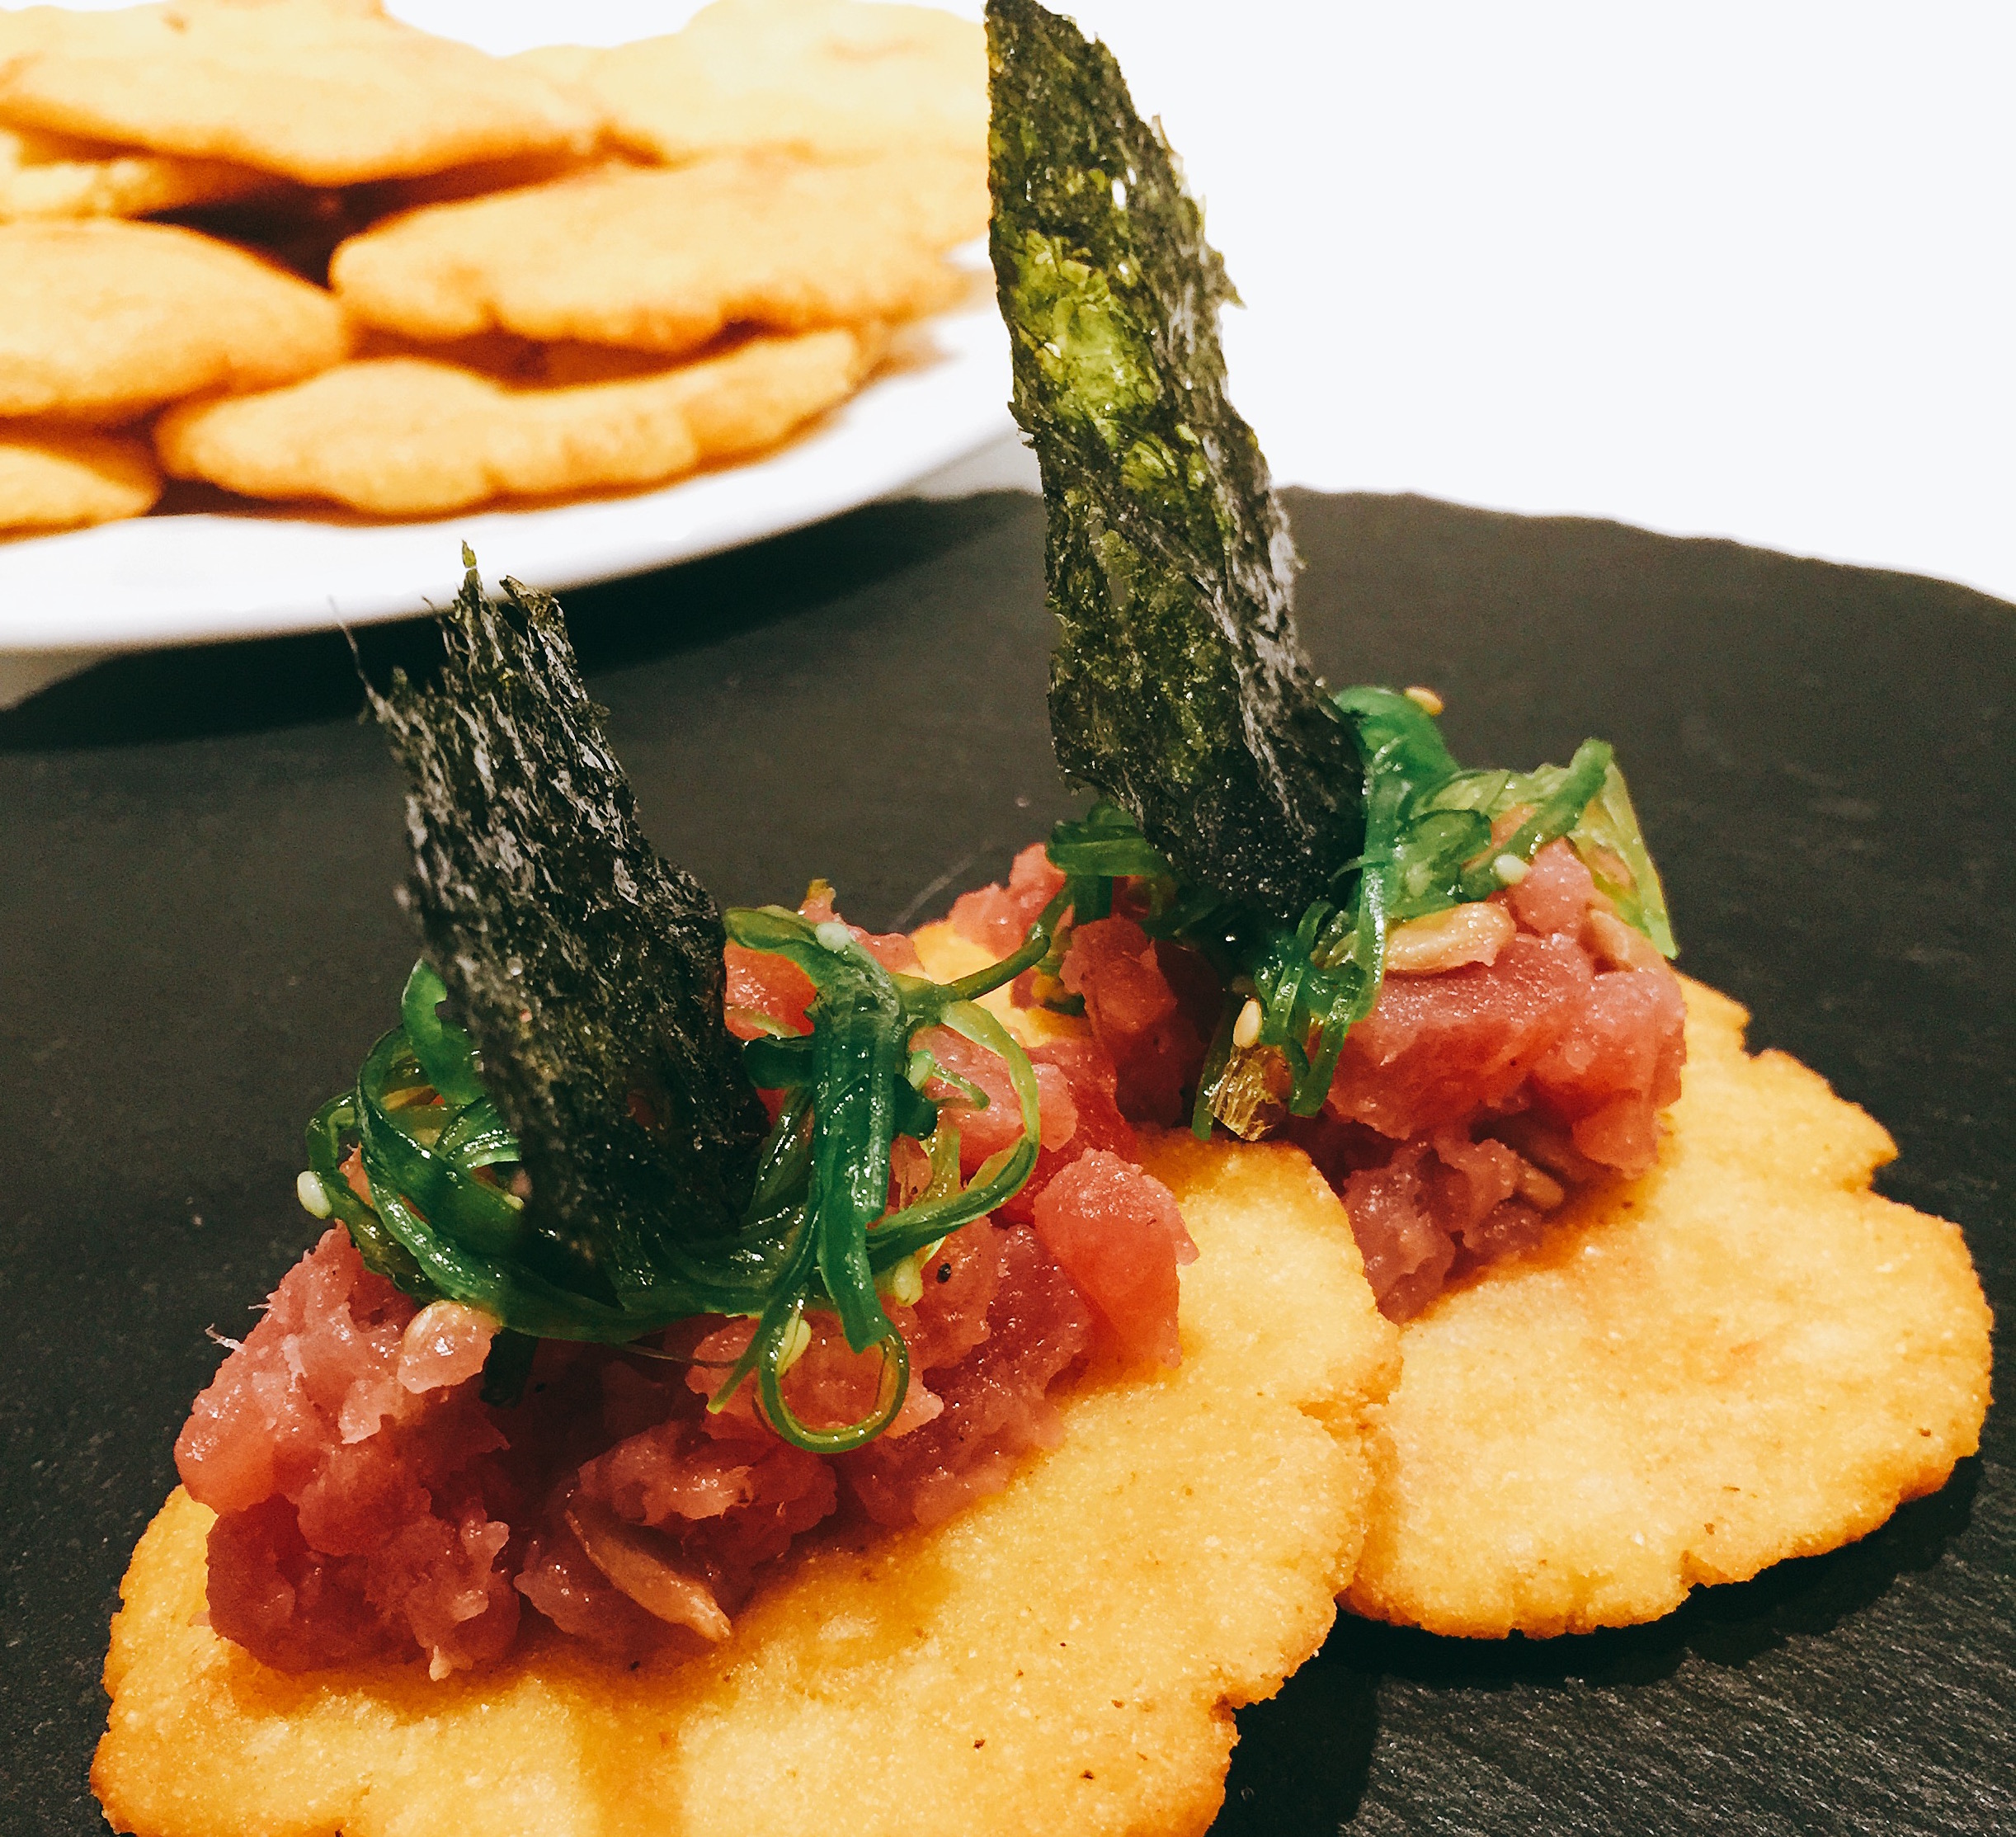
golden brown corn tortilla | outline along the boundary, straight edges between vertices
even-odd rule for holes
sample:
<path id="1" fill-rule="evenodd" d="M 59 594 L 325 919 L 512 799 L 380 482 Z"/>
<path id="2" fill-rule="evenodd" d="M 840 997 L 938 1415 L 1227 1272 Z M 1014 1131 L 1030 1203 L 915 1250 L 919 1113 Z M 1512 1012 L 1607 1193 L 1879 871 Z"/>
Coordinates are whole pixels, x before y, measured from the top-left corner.
<path id="1" fill-rule="evenodd" d="M 1539 1249 L 1456 1287 L 1401 1330 L 1403 1376 L 1383 1414 L 1393 1453 L 1346 1604 L 1359 1613 L 1461 1636 L 1546 1635 L 1651 1620 L 1673 1609 L 1695 1585 L 1743 1580 L 1780 1559 L 1825 1552 L 1870 1532 L 1905 1500 L 1938 1489 L 1977 1442 L 1989 1397 L 1990 1317 L 1958 1228 L 1873 1194 L 1870 1176 L 1896 1152 L 1882 1128 L 1783 1053 L 1743 1053 L 1744 1010 L 1690 982 L 1684 1089 L 1652 1173 L 1576 1203 Z"/>
<path id="2" fill-rule="evenodd" d="M 158 500 L 163 486 L 150 448 L 144 440 L 57 428 L 0 422 L 0 530 L 78 527 L 142 514 Z"/>
<path id="3" fill-rule="evenodd" d="M 327 0 L 186 0 L 94 13 L 44 6 L 0 14 L 0 120 L 195 158 L 226 161 L 324 186 L 431 172 L 472 162 L 592 145 L 601 125 L 594 107 L 530 69 L 403 25 L 369 6 Z"/>
<path id="4" fill-rule="evenodd" d="M 176 226 L 106 219 L 0 224 L 0 417 L 49 416 L 109 425 L 131 418 L 158 403 L 198 391 L 257 389 L 292 380 L 334 365 L 349 351 L 351 334 L 341 310 L 327 292 L 230 245 Z"/>
<path id="5" fill-rule="evenodd" d="M 955 182 L 923 184 L 898 160 L 831 167 L 763 155 L 720 159 L 672 170 L 614 166 L 544 185 L 412 211 L 344 242 L 331 261 L 330 282 L 348 310 L 362 322 L 419 341 L 438 342 L 501 329 L 529 339 L 582 341 L 677 355 L 701 346 L 736 321 L 790 332 L 916 316 L 946 305 L 958 293 L 958 276 L 939 257 L 986 224 L 987 197 L 982 167 Z"/>
<path id="6" fill-rule="evenodd" d="M 817 158 L 863 158 L 906 146 L 923 159 L 934 147 L 983 160 L 988 115 L 985 37 L 980 26 L 934 7 L 841 0 L 715 0 L 676 33 L 600 51 L 577 46 L 543 47 L 515 59 L 561 82 L 579 85 L 605 112 L 612 136 L 638 153 L 676 163 L 726 152 L 778 148 Z"/>
<path id="7" fill-rule="evenodd" d="M 927 1531 L 831 1538 L 793 1552 L 716 1650 L 626 1670 L 554 1637 L 530 1641 L 492 1672 L 432 1684 L 417 1665 L 292 1677 L 266 1670 L 203 1624 L 205 1511 L 177 1491 L 141 1542 L 125 1581 L 105 1674 L 113 1707 L 92 1778 L 115 1825 L 152 1837 L 327 1837 L 591 1834 L 601 1837 L 777 1837 L 778 1832 L 1181 1834 L 1204 1830 L 1220 1806 L 1236 1705 L 1267 1697 L 1321 1642 L 1356 1553 L 1372 1479 L 1369 1417 L 1395 1374 L 1394 1330 L 1378 1315 L 1335 1199 L 1302 1156 L 1288 1148 L 1205 1146 L 1178 1134 L 1147 1145 L 1147 1164 L 1175 1190 L 1201 1256 L 1182 1274 L 1180 1369 L 1101 1375 L 1065 1399 L 1063 1445 L 1031 1459 L 1004 1492 Z"/>
<path id="8" fill-rule="evenodd" d="M 276 184 L 270 176 L 230 164 L 157 154 L 30 128 L 0 125 L 0 222 L 26 218 L 132 217 L 253 195 Z"/>
<path id="9" fill-rule="evenodd" d="M 155 440 L 163 468 L 173 477 L 203 478 L 248 496 L 279 500 L 324 499 L 380 516 L 441 514 L 493 499 L 636 488 L 765 449 L 851 393 L 879 356 L 883 340 L 871 327 L 748 340 L 725 353 L 671 368 L 565 384 L 522 384 L 459 365 L 415 356 L 360 359 L 280 390 L 177 404 L 157 423 Z"/>

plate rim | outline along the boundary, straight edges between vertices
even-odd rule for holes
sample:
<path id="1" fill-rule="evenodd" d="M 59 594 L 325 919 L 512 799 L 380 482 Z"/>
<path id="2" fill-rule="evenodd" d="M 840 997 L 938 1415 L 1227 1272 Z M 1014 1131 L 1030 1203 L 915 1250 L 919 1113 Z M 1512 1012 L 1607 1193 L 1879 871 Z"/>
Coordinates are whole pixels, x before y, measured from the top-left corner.
<path id="1" fill-rule="evenodd" d="M 904 327 L 897 365 L 778 448 L 744 463 L 702 472 L 651 489 L 521 509 L 487 503 L 438 518 L 354 523 L 281 515 L 240 516 L 200 511 L 136 518 L 0 543 L 0 655 L 123 651 L 280 635 L 413 617 L 454 596 L 460 547 L 467 540 L 489 570 L 551 591 L 642 573 L 784 534 L 901 491 L 1011 433 L 1006 337 L 991 300 Z M 205 537 L 228 530 L 220 560 L 177 573 L 177 558 L 204 551 Z M 282 558 L 290 542 L 312 544 L 318 553 L 291 575 Z M 412 558 L 429 538 L 439 539 L 440 563 L 416 566 Z M 149 592 L 151 571 L 166 568 L 167 583 Z"/>

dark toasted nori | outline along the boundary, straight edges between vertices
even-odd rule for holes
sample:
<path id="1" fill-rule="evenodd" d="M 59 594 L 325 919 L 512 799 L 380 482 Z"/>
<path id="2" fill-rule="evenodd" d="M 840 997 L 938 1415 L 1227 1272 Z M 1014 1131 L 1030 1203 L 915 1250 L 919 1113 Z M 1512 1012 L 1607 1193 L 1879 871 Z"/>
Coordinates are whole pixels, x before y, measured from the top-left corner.
<path id="1" fill-rule="evenodd" d="M 1361 762 L 1295 638 L 1290 607 L 1293 548 L 1254 434 L 1226 399 L 1217 311 L 1236 298 L 1161 132 L 1140 120 L 1112 54 L 1031 0 L 989 0 L 987 15 L 992 93 L 992 259 L 1014 356 L 1014 413 L 1034 441 L 1047 502 L 1048 601 L 1060 624 L 1049 690 L 1053 744 L 1064 771 L 1133 812 L 1147 837 L 1190 879 L 1291 920 L 1359 852 Z"/>
<path id="2" fill-rule="evenodd" d="M 632 793 L 583 686 L 556 602 L 506 579 L 502 600 L 487 599 L 473 568 L 451 610 L 439 620 L 446 656 L 437 686 L 422 687 L 399 673 L 372 706 L 411 782 L 407 809 L 414 864 L 401 901 L 417 920 L 426 954 L 483 1054 L 483 1079 L 516 1137 L 531 1186 L 522 1260 L 550 1282 L 643 1315 L 676 1302 L 693 1253 L 736 1231 L 749 1196 L 766 1118 L 723 1023 L 723 923 L 705 889 L 660 856 L 641 830 Z"/>

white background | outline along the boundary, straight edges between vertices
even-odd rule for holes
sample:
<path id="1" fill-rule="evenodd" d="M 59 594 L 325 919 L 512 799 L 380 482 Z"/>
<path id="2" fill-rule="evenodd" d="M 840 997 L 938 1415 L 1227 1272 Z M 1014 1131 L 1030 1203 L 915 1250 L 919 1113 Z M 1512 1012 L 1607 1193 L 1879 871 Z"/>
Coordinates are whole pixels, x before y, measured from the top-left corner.
<path id="1" fill-rule="evenodd" d="M 1226 327 L 1234 393 L 1283 481 L 1335 489 L 1413 490 L 1491 507 L 1585 514 L 1946 576 L 2016 599 L 2015 341 L 2016 6 L 1561 0 L 1401 0 L 1319 5 L 1284 0 L 1081 0 L 1076 16 L 1114 46 L 1143 110 L 1161 114 L 1247 305 Z M 606 43 L 671 29 L 694 10 L 685 0 L 392 0 L 403 17 L 504 51 L 555 39 Z"/>

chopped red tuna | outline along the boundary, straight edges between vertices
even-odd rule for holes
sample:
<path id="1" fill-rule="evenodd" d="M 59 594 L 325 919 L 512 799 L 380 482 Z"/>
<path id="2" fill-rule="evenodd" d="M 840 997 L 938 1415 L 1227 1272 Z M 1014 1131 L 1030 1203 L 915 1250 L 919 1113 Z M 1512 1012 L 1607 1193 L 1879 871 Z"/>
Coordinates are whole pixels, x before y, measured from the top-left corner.
<path id="1" fill-rule="evenodd" d="M 1186 1092 L 1194 1089 L 1204 1057 L 1205 1039 L 1181 1001 L 1166 959 L 1176 954 L 1151 941 L 1135 919 L 1119 915 L 1074 927 L 1061 972 L 1065 988 L 1082 998 L 1093 1035 L 1111 1057 L 1119 1072 L 1118 1106 L 1129 1120 L 1172 1126 L 1185 1116 Z"/>
<path id="2" fill-rule="evenodd" d="M 1095 1307 L 1103 1331 L 1126 1357 L 1175 1366 L 1181 1363 L 1177 1321 L 1179 1264 L 1194 1261 L 1197 1254 L 1172 1194 L 1159 1180 L 1114 1153 L 1096 1148 L 1075 1159 L 1048 1183 L 1034 1205 L 1034 1230 L 1039 1240 Z"/>
<path id="3" fill-rule="evenodd" d="M 533 1535 L 516 1586 L 527 1602 L 562 1631 L 620 1659 L 635 1660 L 667 1642 L 667 1624 L 621 1591 L 590 1558 L 563 1515 L 558 1515 Z"/>
<path id="4" fill-rule="evenodd" d="M 988 1308 L 987 1339 L 963 1359 L 931 1374 L 930 1383 L 944 1406 L 934 1419 L 908 1435 L 880 1439 L 838 1460 L 850 1488 L 871 1516 L 885 1525 L 930 1524 L 1005 1485 L 1019 1458 L 1033 1448 L 1054 1446 L 1061 1436 L 1061 1420 L 1048 1393 L 1053 1382 L 1084 1352 L 1091 1335 L 1091 1316 L 1084 1298 L 1029 1229 L 1017 1227 L 991 1234 L 1001 1256 L 999 1285 Z M 934 1284 L 927 1273 L 926 1297 Z"/>
<path id="5" fill-rule="evenodd" d="M 1410 1318 L 1434 1298 L 1451 1274 L 1535 1242 L 1544 1223 L 1541 1212 L 1519 1195 L 1533 1183 L 1533 1171 L 1520 1156 L 1500 1142 L 1471 1140 L 1463 1128 L 1452 1127 L 1411 1141 L 1378 1164 L 1334 1175 L 1382 1310 L 1395 1319 Z"/>
<path id="6" fill-rule="evenodd" d="M 1034 1220 L 1035 1203 L 1059 1171 L 1095 1149 L 1105 1151 L 1131 1164 L 1138 1162 L 1139 1151 L 1134 1129 L 1118 1108 L 1118 1073 L 1109 1056 L 1095 1039 L 1067 1037 L 1031 1048 L 1029 1055 L 1039 1081 L 1053 1074 L 1062 1077 L 1070 1095 L 1076 1126 L 1062 1146 L 1053 1146 L 1047 1131 L 1029 1182 L 995 1214 L 1002 1222 L 1027 1223 Z"/>
<path id="7" fill-rule="evenodd" d="M 731 942 L 725 948 L 727 1024 L 737 1039 L 750 1039 L 770 1031 L 753 1017 L 761 1016 L 803 1034 L 812 1030 L 808 1010 L 817 994 L 810 977 L 799 967 L 779 955 L 749 949 Z"/>
<path id="8" fill-rule="evenodd" d="M 1033 844 L 1015 855 L 1006 887 L 995 883 L 961 894 L 951 907 L 949 922 L 963 936 L 987 950 L 996 962 L 1008 956 L 1022 944 L 1029 926 L 1063 886 L 1065 876 L 1048 861 L 1043 844 Z"/>
<path id="9" fill-rule="evenodd" d="M 1548 843 L 1537 852 L 1524 876 L 1503 896 L 1521 929 L 1539 935 L 1577 935 L 1596 893 L 1592 876 L 1572 846 L 1562 839 Z"/>
<path id="10" fill-rule="evenodd" d="M 1367 1277 L 1382 1309 L 1394 1318 L 1409 1318 L 1439 1290 L 1455 1259 L 1456 1246 L 1452 1234 L 1438 1223 L 1431 1211 L 1420 1165 L 1429 1152 L 1426 1142 L 1406 1146 L 1383 1166 L 1352 1173 L 1339 1188 L 1364 1263 Z"/>
<path id="11" fill-rule="evenodd" d="M 673 1368 L 657 1397 L 661 1418 L 579 1467 L 561 1514 L 585 1554 L 613 1585 L 667 1625 L 682 1625 L 711 1639 L 726 1634 L 725 1614 L 746 1599 L 758 1566 L 782 1554 L 794 1537 L 819 1522 L 832 1510 L 837 1493 L 831 1467 L 820 1458 L 784 1443 L 751 1415 L 709 1414 Z"/>
<path id="12" fill-rule="evenodd" d="M 505 1441 L 474 1392 L 491 1325 L 474 1311 L 440 1305 L 423 1311 L 365 1267 L 345 1232 L 333 1228 L 283 1280 L 264 1317 L 200 1397 L 176 1446 L 177 1466 L 191 1495 L 220 1514 L 212 1534 L 212 1625 L 271 1665 L 293 1670 L 374 1653 L 422 1651 L 436 1676 L 484 1661 L 508 1647 L 516 1629 L 518 1601 L 503 1566 L 511 1525 L 492 1512 L 492 1494 L 508 1491 L 488 1458 Z"/>
<path id="13" fill-rule="evenodd" d="M 1048 1392 L 1087 1348 L 1093 1316 L 1080 1291 L 1031 1232 L 982 1223 L 952 1235 L 923 1264 L 915 1304 L 888 1303 L 910 1351 L 913 1379 L 897 1419 L 863 1459 L 827 1460 L 784 1443 L 759 1412 L 755 1387 L 744 1385 L 719 1414 L 704 1405 L 752 1331 L 750 1321 L 695 1321 L 667 1335 L 662 1360 L 613 1348 L 544 1344 L 524 1402 L 508 1410 L 483 1405 L 478 1392 L 493 1327 L 479 1312 L 443 1302 L 421 1309 L 365 1269 L 344 1232 L 332 1230 L 283 1281 L 262 1320 L 199 1401 L 177 1450 L 191 1492 L 215 1509 L 210 1590 L 212 1625 L 268 1663 L 294 1670 L 405 1652 L 424 1654 L 435 1676 L 495 1660 L 513 1642 L 522 1601 L 566 1632 L 619 1656 L 722 1637 L 765 1565 L 836 1509 L 842 1480 L 872 1515 L 890 1524 L 930 1522 L 1005 1484 L 1021 1454 L 1055 1440 L 1058 1419 Z M 836 1428 L 873 1411 L 883 1377 L 879 1353 L 853 1354 L 831 1316 L 810 1312 L 808 1344 L 783 1381 L 786 1402 L 810 1427 Z M 1051 1063 L 1044 1077 L 1067 1124 L 1074 1114 L 1066 1071 Z M 1058 1055 L 1099 1085 L 1096 1048 Z M 1097 1127 L 1109 1136 L 1114 1121 L 1109 1073 Z"/>
<path id="14" fill-rule="evenodd" d="M 918 1043 L 930 1051 L 940 1067 L 979 1089 L 987 1099 L 985 1105 L 975 1105 L 948 1081 L 935 1081 L 927 1093 L 943 1105 L 944 1115 L 959 1129 L 962 1173 L 968 1178 L 992 1155 L 1020 1142 L 1022 1133 L 1020 1106 L 1006 1060 L 947 1028 L 936 1028 L 921 1036 Z M 1070 1079 L 1059 1066 L 1032 1057 L 1039 1095 L 1039 1147 L 1058 1153 L 1072 1142 L 1079 1123 Z"/>
<path id="15" fill-rule="evenodd" d="M 1371 1014 L 1347 1034 L 1326 1106 L 1335 1116 L 1367 1123 L 1386 1136 L 1403 1139 L 1499 1108 L 1513 1098 L 1535 1065 L 1565 1035 L 1576 1008 L 1586 1001 L 1592 976 L 1587 957 L 1572 939 L 1520 935 L 1490 964 L 1471 964 L 1439 976 L 1392 978 L 1384 983 Z"/>
<path id="16" fill-rule="evenodd" d="M 1640 1173 L 1651 1165 L 1657 1144 L 1656 1113 L 1678 1098 L 1684 1054 L 1684 1006 L 1677 981 L 1662 965 L 1657 968 L 1616 970 L 1597 974 L 1585 1002 L 1558 1041 L 1533 1068 L 1534 1087 L 1543 1107 L 1569 1123 L 1575 1146 L 1590 1159 L 1627 1173 Z"/>
<path id="17" fill-rule="evenodd" d="M 1371 1015 L 1347 1036 L 1321 1122 L 1293 1128 L 1343 1195 L 1375 1293 L 1389 1316 L 1405 1319 L 1427 1305 L 1450 1277 L 1533 1242 L 1567 1187 L 1648 1169 L 1657 1150 L 1660 1112 L 1677 1097 L 1684 1052 L 1684 1007 L 1677 979 L 1646 939 L 1617 918 L 1573 849 L 1560 841 L 1540 850 L 1524 878 L 1497 899 L 1520 928 L 1489 963 L 1387 979 Z"/>

